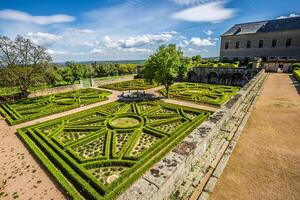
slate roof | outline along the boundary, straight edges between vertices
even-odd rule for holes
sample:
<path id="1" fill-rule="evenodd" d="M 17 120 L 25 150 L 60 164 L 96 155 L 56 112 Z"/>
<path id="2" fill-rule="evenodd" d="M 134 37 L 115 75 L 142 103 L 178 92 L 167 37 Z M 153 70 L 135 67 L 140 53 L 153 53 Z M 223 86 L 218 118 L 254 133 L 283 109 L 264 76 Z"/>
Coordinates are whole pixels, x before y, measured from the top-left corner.
<path id="1" fill-rule="evenodd" d="M 279 19 L 273 20 L 256 22 L 237 24 L 232 27 L 226 32 L 221 36 L 224 36 L 242 35 L 244 34 L 263 33 L 281 31 L 295 30 L 300 29 L 300 17 L 295 17 L 291 18 Z"/>

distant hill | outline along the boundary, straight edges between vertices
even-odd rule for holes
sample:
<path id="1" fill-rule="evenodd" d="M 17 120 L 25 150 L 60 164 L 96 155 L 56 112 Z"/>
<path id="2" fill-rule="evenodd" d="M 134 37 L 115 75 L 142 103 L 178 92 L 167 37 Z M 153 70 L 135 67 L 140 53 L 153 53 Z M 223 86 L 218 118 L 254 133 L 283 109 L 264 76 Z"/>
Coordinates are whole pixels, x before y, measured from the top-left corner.
<path id="1" fill-rule="evenodd" d="M 97 61 L 95 62 L 98 63 L 107 63 L 112 64 L 110 63 L 121 64 L 134 64 L 141 65 L 143 64 L 145 60 L 113 60 L 109 61 Z M 91 63 L 96 61 L 81 61 L 82 62 L 77 62 L 75 63 L 87 64 L 91 64 Z M 63 66 L 66 64 L 64 63 L 55 63 L 62 66 Z"/>

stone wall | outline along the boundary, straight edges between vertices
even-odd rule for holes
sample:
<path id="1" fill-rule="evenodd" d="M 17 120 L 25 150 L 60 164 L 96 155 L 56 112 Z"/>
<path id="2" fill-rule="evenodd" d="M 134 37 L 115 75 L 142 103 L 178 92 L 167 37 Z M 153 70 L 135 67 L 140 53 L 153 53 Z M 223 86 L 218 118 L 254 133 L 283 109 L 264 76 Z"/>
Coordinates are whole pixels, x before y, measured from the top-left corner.
<path id="1" fill-rule="evenodd" d="M 188 74 L 187 81 L 192 82 L 208 83 L 213 84 L 229 85 L 238 86 L 243 86 L 252 78 L 257 74 L 258 70 L 256 69 L 234 68 L 223 68 L 217 67 L 219 68 L 211 67 L 193 67 Z"/>
<path id="2" fill-rule="evenodd" d="M 198 186 L 199 182 L 204 182 L 198 179 L 201 178 L 209 180 L 210 176 L 206 177 L 207 170 L 213 172 L 213 169 L 209 166 L 216 166 L 215 162 L 215 158 L 219 153 L 209 153 L 212 152 L 219 152 L 219 148 L 221 150 L 226 143 L 228 147 L 229 142 L 220 135 L 226 127 L 233 125 L 232 120 L 236 118 L 236 114 L 245 109 L 245 106 L 251 105 L 253 99 L 257 94 L 265 77 L 264 71 L 263 70 L 252 79 L 232 98 L 206 121 L 203 123 L 190 134 L 160 161 L 157 163 L 139 179 L 126 191 L 118 198 L 123 200 L 146 199 L 157 200 L 169 198 L 170 195 L 182 200 L 184 195 L 189 197 Z M 197 166 L 202 158 L 205 162 L 200 162 L 206 166 L 205 171 L 197 173 L 198 180 L 193 180 L 196 178 L 191 175 Z M 188 186 L 184 189 L 179 187 Z M 203 166 L 198 167 L 202 170 Z M 230 133 L 225 131 L 228 135 Z M 187 187 L 193 185 L 193 187 Z"/>
<path id="3" fill-rule="evenodd" d="M 81 84 L 72 84 L 74 85 L 69 85 L 56 87 L 43 89 L 30 93 L 29 97 L 33 97 L 42 96 L 58 93 L 66 92 L 74 90 L 82 89 L 83 87 L 83 85 Z"/>
<path id="4" fill-rule="evenodd" d="M 127 76 L 118 78 L 103 80 L 96 80 L 92 79 L 91 82 L 91 86 L 94 87 L 98 87 L 104 85 L 115 83 L 126 81 L 132 80 L 134 79 L 134 75 L 131 75 Z"/>

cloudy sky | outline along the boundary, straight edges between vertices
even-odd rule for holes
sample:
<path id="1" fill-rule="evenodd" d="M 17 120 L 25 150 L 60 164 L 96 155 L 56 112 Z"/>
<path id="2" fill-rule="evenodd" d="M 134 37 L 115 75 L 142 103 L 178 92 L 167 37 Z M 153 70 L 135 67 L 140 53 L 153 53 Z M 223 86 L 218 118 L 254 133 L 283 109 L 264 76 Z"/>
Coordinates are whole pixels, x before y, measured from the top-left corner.
<path id="1" fill-rule="evenodd" d="M 219 54 L 220 35 L 236 23 L 296 16 L 300 13 L 300 0 L 174 0 L 47 0 L 0 0 L 0 35 L 5 35 L 12 38 L 19 34 L 31 38 L 33 42 L 46 47 L 56 62 L 62 62 L 68 60 L 82 61 L 91 60 L 122 60 L 147 58 L 160 44 L 175 43 L 180 46 L 186 55 L 200 54 L 204 57 L 213 57 Z"/>

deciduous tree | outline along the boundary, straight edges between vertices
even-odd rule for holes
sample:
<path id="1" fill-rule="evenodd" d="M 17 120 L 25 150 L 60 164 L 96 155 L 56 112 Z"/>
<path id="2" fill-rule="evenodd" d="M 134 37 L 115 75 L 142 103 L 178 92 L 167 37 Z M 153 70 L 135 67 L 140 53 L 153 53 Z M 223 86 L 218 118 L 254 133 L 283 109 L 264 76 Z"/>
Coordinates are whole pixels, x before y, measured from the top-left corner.
<path id="1" fill-rule="evenodd" d="M 186 59 L 183 55 L 183 52 L 177 48 L 175 44 L 168 45 L 164 45 L 160 46 L 156 52 L 152 55 L 150 57 L 144 64 L 143 69 L 144 77 L 149 81 L 155 80 L 157 82 L 164 85 L 166 91 L 166 95 L 168 99 L 169 95 L 169 88 L 173 82 L 177 79 L 179 75 L 185 75 L 187 70 Z"/>

